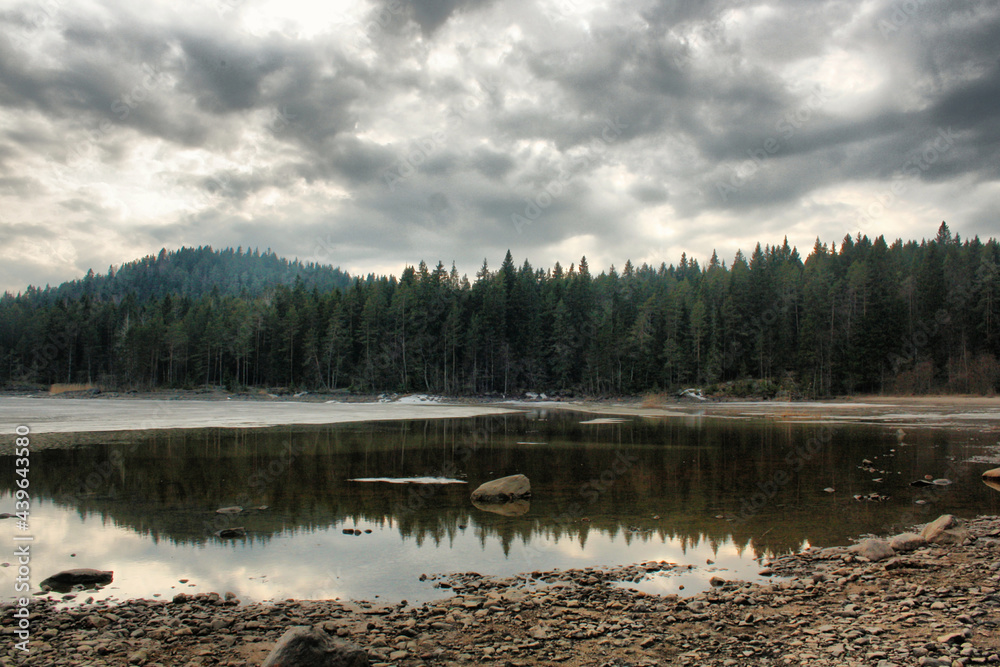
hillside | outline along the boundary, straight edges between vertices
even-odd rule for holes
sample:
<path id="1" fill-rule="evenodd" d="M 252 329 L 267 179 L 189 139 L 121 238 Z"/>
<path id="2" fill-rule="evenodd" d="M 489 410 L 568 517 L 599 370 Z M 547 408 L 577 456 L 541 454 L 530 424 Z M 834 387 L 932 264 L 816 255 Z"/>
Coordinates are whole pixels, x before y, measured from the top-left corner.
<path id="1" fill-rule="evenodd" d="M 60 300 L 78 300 L 86 296 L 95 301 L 120 300 L 130 293 L 141 302 L 166 296 L 197 298 L 215 291 L 221 296 L 257 296 L 278 285 L 291 285 L 300 277 L 306 289 L 332 290 L 346 288 L 352 278 L 338 268 L 282 258 L 270 251 L 233 249 L 213 250 L 209 245 L 168 251 L 162 248 L 157 256 L 150 255 L 108 270 L 106 274 L 97 274 L 91 269 L 84 278 L 45 288 L 29 287 L 23 295 L 32 303 L 52 304 Z M 15 295 L 8 294 L 0 298 L 9 299 Z"/>
<path id="2" fill-rule="evenodd" d="M 725 396 L 826 396 L 860 393 L 993 393 L 1000 388 L 1000 243 L 957 237 L 942 223 L 935 237 L 917 242 L 847 235 L 838 246 L 817 241 L 806 259 L 786 243 L 756 246 L 748 258 L 739 251 L 728 266 L 714 254 L 705 267 L 683 255 L 677 264 L 611 267 L 592 276 L 585 257 L 570 266 L 536 270 L 527 260 L 517 267 L 509 251 L 497 271 L 484 262 L 473 282 L 442 265 L 407 267 L 400 276 L 353 281 L 336 269 L 285 261 L 271 254 L 187 249 L 132 263 L 111 274 L 0 300 L 0 385 L 12 386 L 94 382 L 107 389 L 193 388 L 205 385 L 240 387 L 510 395 L 526 391 L 594 395 L 657 393 L 692 385 Z"/>

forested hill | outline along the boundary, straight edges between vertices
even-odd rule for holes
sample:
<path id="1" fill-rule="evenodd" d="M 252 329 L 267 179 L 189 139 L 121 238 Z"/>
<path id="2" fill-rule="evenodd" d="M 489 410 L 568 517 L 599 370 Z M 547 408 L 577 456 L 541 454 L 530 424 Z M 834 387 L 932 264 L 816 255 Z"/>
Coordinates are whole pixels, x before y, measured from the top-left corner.
<path id="1" fill-rule="evenodd" d="M 335 267 L 282 259 L 268 249 L 262 254 L 256 249 L 243 252 L 242 248 L 214 250 L 207 245 L 196 248 L 186 247 L 173 251 L 161 250 L 157 256 L 151 255 L 122 265 L 118 268 L 110 267 L 106 274 L 95 274 L 92 269 L 84 278 L 42 289 L 31 287 L 23 294 L 26 299 L 36 303 L 51 304 L 61 300 L 78 300 L 85 295 L 97 301 L 118 300 L 131 293 L 140 303 L 170 295 L 196 299 L 215 290 L 220 295 L 256 297 L 278 285 L 291 285 L 300 277 L 307 289 L 317 288 L 322 291 L 345 288 L 351 283 L 351 276 Z"/>
<path id="2" fill-rule="evenodd" d="M 788 244 L 757 246 L 748 258 L 739 252 L 728 266 L 714 255 L 704 268 L 683 255 L 677 264 L 635 267 L 629 262 L 592 275 L 585 258 L 567 268 L 535 269 L 526 261 L 518 267 L 509 252 L 497 271 L 485 262 L 472 282 L 441 265 L 409 267 L 399 276 L 352 282 L 343 289 L 310 289 L 306 277 L 289 284 L 251 283 L 243 295 L 238 267 L 247 254 L 220 252 L 217 279 L 227 285 L 201 295 L 190 286 L 205 279 L 164 257 L 137 263 L 134 293 L 117 300 L 68 290 L 57 298 L 39 299 L 37 293 L 0 299 L 0 385 L 94 382 L 105 388 L 192 387 L 210 385 L 460 393 L 556 391 L 622 395 L 695 385 L 741 387 L 750 383 L 808 397 L 861 392 L 995 392 L 1000 376 L 1000 247 L 996 240 L 961 240 L 942 223 L 935 237 L 917 242 L 845 237 L 839 246 L 818 241 L 805 259 Z M 146 266 L 178 267 L 163 276 Z M 160 280 L 182 287 L 170 295 Z M 277 268 L 288 264 L 267 254 Z"/>

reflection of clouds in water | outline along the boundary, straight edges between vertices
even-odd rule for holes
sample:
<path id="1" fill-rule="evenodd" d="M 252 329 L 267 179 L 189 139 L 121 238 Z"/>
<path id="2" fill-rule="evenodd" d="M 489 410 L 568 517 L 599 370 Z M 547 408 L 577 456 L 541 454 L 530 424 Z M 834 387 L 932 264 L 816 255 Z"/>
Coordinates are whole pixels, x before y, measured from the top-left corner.
<path id="1" fill-rule="evenodd" d="M 266 544 L 243 540 L 211 541 L 203 544 L 179 543 L 145 537 L 92 515 L 82 519 L 77 511 L 39 500 L 32 515 L 37 545 L 60 545 L 56 548 L 39 548 L 33 555 L 33 568 L 38 580 L 61 570 L 80 566 L 115 571 L 115 581 L 104 590 L 81 593 L 77 600 L 116 598 L 170 598 L 177 593 L 233 592 L 244 601 L 292 598 L 313 599 L 375 599 L 390 602 L 406 599 L 414 603 L 445 596 L 449 592 L 419 580 L 421 574 L 476 571 L 484 575 L 509 576 L 532 571 L 620 565 L 651 560 L 695 565 L 695 569 L 682 575 L 687 587 L 695 590 L 717 570 L 729 571 L 732 577 L 747 578 L 759 567 L 729 542 L 714 550 L 707 540 L 694 547 L 679 540 L 654 537 L 625 544 L 622 531 L 614 535 L 591 527 L 584 545 L 573 537 L 536 535 L 526 542 L 518 539 L 506 554 L 501 538 L 466 529 L 439 543 L 403 538 L 392 525 L 360 522 L 355 527 L 374 531 L 360 536 L 343 534 L 341 525 L 319 530 L 292 529 L 273 536 Z M 704 566 L 706 557 L 717 561 L 709 573 Z M 11 568 L 3 568 L 2 577 L 11 579 Z"/>

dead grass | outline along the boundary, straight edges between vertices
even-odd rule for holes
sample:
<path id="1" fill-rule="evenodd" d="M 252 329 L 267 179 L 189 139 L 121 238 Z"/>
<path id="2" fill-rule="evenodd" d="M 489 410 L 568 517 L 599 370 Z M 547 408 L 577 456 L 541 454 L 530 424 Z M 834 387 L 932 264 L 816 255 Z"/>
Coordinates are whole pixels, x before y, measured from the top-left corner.
<path id="1" fill-rule="evenodd" d="M 49 394 L 51 395 L 55 395 L 67 392 L 81 391 L 85 391 L 97 388 L 95 385 L 89 383 L 85 384 L 74 384 L 59 383 L 50 385 Z"/>
<path id="2" fill-rule="evenodd" d="M 662 392 L 656 393 L 648 393 L 643 396 L 641 407 L 650 409 L 663 407 L 668 403 L 669 395 Z"/>

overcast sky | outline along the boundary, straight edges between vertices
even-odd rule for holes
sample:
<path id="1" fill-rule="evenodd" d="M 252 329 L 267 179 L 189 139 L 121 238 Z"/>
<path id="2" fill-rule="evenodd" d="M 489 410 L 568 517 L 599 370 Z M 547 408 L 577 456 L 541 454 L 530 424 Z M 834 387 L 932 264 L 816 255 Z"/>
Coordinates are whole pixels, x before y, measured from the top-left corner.
<path id="1" fill-rule="evenodd" d="M 963 236 L 997 236 L 1000 195 L 1000 6 L 995 0 L 777 0 L 773 1 L 387 0 L 383 3 L 229 0 L 193 2 L 40 0 L 0 7 L 0 290 L 59 282 L 182 244 L 270 248 L 282 255 L 338 265 L 353 273 L 394 273 L 423 259 L 473 275 L 485 257 L 497 269 L 507 249 L 536 266 L 568 265 L 586 254 L 593 271 L 632 262 L 676 263 L 682 251 L 704 263 L 715 248 L 728 263 L 738 249 L 790 239 L 806 256 L 817 236 L 829 243 L 858 232 L 904 239 L 931 237 L 942 220 Z"/>

